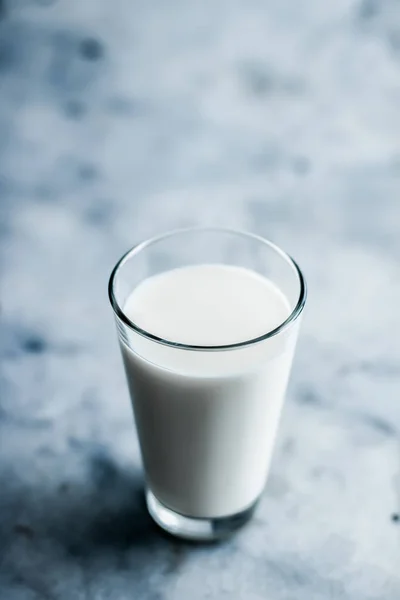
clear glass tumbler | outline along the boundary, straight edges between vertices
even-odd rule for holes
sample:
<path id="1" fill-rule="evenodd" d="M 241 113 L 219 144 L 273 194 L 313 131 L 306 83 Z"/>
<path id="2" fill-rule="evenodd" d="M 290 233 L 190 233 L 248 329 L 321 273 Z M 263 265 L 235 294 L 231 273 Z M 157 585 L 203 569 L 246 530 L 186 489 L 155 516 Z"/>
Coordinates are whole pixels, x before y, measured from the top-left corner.
<path id="1" fill-rule="evenodd" d="M 126 253 L 115 266 L 109 281 L 109 296 L 115 316 L 122 354 L 132 402 L 145 473 L 147 506 L 152 518 L 167 532 L 180 537 L 197 540 L 212 540 L 233 532 L 247 521 L 252 515 L 266 482 L 278 424 L 291 367 L 300 321 L 306 298 L 306 284 L 300 269 L 292 258 L 268 240 L 252 234 L 216 228 L 195 228 L 174 231 L 139 244 Z M 149 277 L 184 266 L 212 264 L 243 267 L 269 279 L 284 295 L 290 307 L 287 318 L 271 331 L 266 331 L 255 339 L 244 339 L 232 344 L 195 346 L 159 337 L 156 331 L 146 331 L 130 320 L 124 310 L 126 301 L 136 286 Z"/>

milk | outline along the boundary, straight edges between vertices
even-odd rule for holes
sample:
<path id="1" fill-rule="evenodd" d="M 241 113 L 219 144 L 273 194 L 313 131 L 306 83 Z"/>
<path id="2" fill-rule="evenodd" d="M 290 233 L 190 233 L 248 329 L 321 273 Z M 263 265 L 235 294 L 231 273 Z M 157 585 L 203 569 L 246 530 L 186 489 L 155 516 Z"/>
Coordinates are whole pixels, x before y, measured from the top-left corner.
<path id="1" fill-rule="evenodd" d="M 251 506 L 262 492 L 269 468 L 278 422 L 291 365 L 298 322 L 290 328 L 269 338 L 247 346 L 226 350 L 188 350 L 161 344 L 131 331 L 129 338 L 120 340 L 125 368 L 132 399 L 144 466 L 148 485 L 157 499 L 170 509 L 186 516 L 212 518 L 233 515 Z M 283 294 L 271 281 L 245 268 L 218 264 L 208 264 L 178 268 L 146 279 L 131 292 L 124 306 L 124 314 L 141 329 L 170 342 L 199 346 L 217 346 L 234 344 L 254 339 L 274 330 L 286 320 L 292 310 Z"/>

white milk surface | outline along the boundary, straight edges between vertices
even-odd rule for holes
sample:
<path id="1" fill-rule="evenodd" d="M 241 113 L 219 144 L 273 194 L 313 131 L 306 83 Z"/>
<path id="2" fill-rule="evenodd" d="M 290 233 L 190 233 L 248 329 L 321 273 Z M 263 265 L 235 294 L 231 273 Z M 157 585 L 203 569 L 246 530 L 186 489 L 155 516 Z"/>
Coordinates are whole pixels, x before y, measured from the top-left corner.
<path id="1" fill-rule="evenodd" d="M 121 343 L 124 362 L 133 404 L 148 485 L 159 500 L 173 510 L 191 517 L 218 517 L 232 515 L 249 507 L 260 495 L 265 483 L 292 359 L 297 326 L 291 326 L 290 330 L 253 345 L 226 351 L 184 350 L 163 345 L 135 333 L 131 334 L 129 344 Z M 185 344 L 214 346 L 237 343 L 258 337 L 276 328 L 289 316 L 290 306 L 284 295 L 271 281 L 245 268 L 216 264 L 181 267 L 149 278 L 135 288 L 125 303 L 124 312 L 137 326 L 166 340 Z"/>

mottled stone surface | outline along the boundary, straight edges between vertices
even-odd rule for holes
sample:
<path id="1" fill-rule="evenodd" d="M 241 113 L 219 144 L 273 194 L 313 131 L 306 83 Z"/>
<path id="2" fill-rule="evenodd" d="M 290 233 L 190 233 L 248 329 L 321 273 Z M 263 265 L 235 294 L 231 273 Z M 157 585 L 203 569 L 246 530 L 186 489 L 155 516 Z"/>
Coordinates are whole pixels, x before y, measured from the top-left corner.
<path id="1" fill-rule="evenodd" d="M 400 3 L 396 0 L 280 0 L 135 1 L 131 0 L 4 0 L 0 1 L 0 267 L 1 271 L 0 486 L 0 600 L 127 600 L 194 600 L 229 598 L 248 600 L 397 600 L 400 596 L 400 401 Z M 300 262 L 309 280 L 310 297 L 269 483 L 256 519 L 237 536 L 220 546 L 196 547 L 162 537 L 144 511 L 139 455 L 106 289 L 108 274 L 119 255 L 139 239 L 175 226 L 217 224 L 254 230 L 285 246 Z"/>

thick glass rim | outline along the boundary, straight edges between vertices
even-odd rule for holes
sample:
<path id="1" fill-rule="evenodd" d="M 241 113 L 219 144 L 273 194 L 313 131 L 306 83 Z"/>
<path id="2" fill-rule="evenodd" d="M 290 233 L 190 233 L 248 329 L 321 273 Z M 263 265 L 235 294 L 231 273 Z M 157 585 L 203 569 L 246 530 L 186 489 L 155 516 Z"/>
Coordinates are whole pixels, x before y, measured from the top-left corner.
<path id="1" fill-rule="evenodd" d="M 136 333 L 154 342 L 168 346 L 185 350 L 206 351 L 214 351 L 231 350 L 253 345 L 275 336 L 288 328 L 291 324 L 295 322 L 302 312 L 307 298 L 307 288 L 305 279 L 299 266 L 293 258 L 274 243 L 259 235 L 235 229 L 216 227 L 190 227 L 176 229 L 160 235 L 152 237 L 135 245 L 124 254 L 116 264 L 111 273 L 108 286 L 109 299 L 115 315 L 127 326 Z M 255 338 L 231 344 L 219 345 L 192 345 L 165 339 L 143 329 L 130 320 L 119 305 L 114 293 L 114 285 L 120 269 L 127 261 L 153 244 L 180 234 L 191 233 L 208 233 L 231 234 L 248 238 L 263 244 L 273 250 L 293 268 L 298 278 L 299 286 L 299 295 L 297 303 L 288 317 L 277 327 Z"/>

